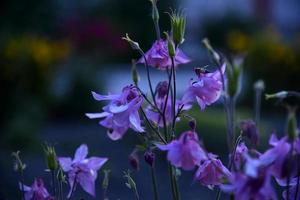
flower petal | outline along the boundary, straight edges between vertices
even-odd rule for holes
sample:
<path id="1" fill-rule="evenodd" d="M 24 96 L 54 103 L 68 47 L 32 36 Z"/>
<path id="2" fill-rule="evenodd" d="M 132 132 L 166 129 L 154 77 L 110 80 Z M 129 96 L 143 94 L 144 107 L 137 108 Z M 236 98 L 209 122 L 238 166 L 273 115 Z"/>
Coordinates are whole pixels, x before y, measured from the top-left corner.
<path id="1" fill-rule="evenodd" d="M 63 171 L 67 172 L 71 170 L 72 169 L 71 165 L 72 163 L 72 159 L 69 157 L 59 157 L 58 160 L 60 165 L 63 170 Z"/>
<path id="2" fill-rule="evenodd" d="M 91 156 L 88 160 L 88 164 L 87 162 L 88 167 L 92 169 L 97 171 L 98 170 L 101 168 L 108 159 L 108 158 L 92 157 Z"/>
<path id="3" fill-rule="evenodd" d="M 144 132 L 144 130 L 142 126 L 141 127 L 141 122 L 140 117 L 138 112 L 137 111 L 132 113 L 131 113 L 129 117 L 129 120 L 131 124 L 133 129 L 138 132 Z"/>
<path id="4" fill-rule="evenodd" d="M 75 162 L 73 163 L 79 162 L 85 159 L 88 153 L 88 148 L 86 144 L 82 144 L 76 151 L 75 154 L 73 162 Z"/>
<path id="5" fill-rule="evenodd" d="M 93 119 L 106 117 L 110 115 L 111 114 L 107 112 L 103 112 L 101 113 L 87 113 L 85 114 L 88 118 Z"/>

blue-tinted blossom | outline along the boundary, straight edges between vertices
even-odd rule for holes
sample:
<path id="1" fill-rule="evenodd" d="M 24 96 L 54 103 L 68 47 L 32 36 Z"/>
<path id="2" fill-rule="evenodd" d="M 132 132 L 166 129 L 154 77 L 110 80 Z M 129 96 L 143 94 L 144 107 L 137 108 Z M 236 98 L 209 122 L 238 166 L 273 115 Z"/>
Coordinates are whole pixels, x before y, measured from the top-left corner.
<path id="1" fill-rule="evenodd" d="M 165 102 L 166 102 L 165 114 L 166 123 L 167 125 L 171 123 L 173 119 L 173 115 L 171 95 L 168 95 L 168 98 L 167 103 L 165 100 L 166 100 L 168 84 L 166 81 L 159 83 L 156 89 L 156 94 L 155 98 L 156 104 L 162 114 L 165 106 Z M 146 114 L 149 120 L 150 120 L 159 126 L 162 127 L 164 126 L 163 119 L 160 113 L 150 105 L 149 105 L 146 110 Z M 191 105 L 190 104 L 186 104 L 184 105 L 181 100 L 176 100 L 175 114 L 177 115 L 177 112 L 180 110 L 185 111 L 190 109 Z M 181 120 L 179 119 L 181 118 L 177 117 L 177 121 Z"/>
<path id="2" fill-rule="evenodd" d="M 94 157 L 86 158 L 88 153 L 88 147 L 84 144 L 82 144 L 76 151 L 73 159 L 69 157 L 59 157 L 58 160 L 60 165 L 64 172 L 68 173 L 68 181 L 70 186 L 70 190 L 69 195 L 71 194 L 72 189 L 74 186 L 75 182 L 79 184 L 83 189 L 85 191 L 91 195 L 95 197 L 96 196 L 95 187 L 95 183 L 97 176 L 97 172 L 104 164 L 108 159 L 107 158 L 99 157 Z"/>
<path id="3" fill-rule="evenodd" d="M 269 170 L 270 163 L 266 163 L 259 159 L 253 159 L 246 155 L 246 162 L 244 174 L 243 172 L 234 172 L 229 178 L 229 183 L 231 184 L 226 185 L 222 185 L 221 188 L 224 192 L 233 193 L 235 198 L 235 199 L 248 200 L 276 200 L 276 194 L 271 184 L 271 174 Z"/>
<path id="4" fill-rule="evenodd" d="M 246 145 L 243 142 L 238 145 L 234 154 L 234 158 L 233 161 L 235 166 L 236 166 L 239 170 L 245 161 L 245 156 L 248 152 L 248 149 Z"/>
<path id="5" fill-rule="evenodd" d="M 99 113 L 88 113 L 85 115 L 91 119 L 100 118 L 105 118 L 98 123 L 103 126 L 107 128 L 108 130 L 107 134 L 112 140 L 116 140 L 121 139 L 128 129 L 131 128 L 138 132 L 144 132 L 144 128 L 141 125 L 141 120 L 138 112 L 143 102 L 143 99 L 137 88 L 131 85 L 124 87 L 121 94 L 111 95 L 102 95 L 92 92 L 92 94 L 95 100 L 100 101 L 107 100 L 111 102 L 103 108 L 103 112 Z"/>
<path id="6" fill-rule="evenodd" d="M 197 74 L 198 76 L 197 80 L 191 80 L 189 86 L 184 95 L 182 99 L 183 103 L 188 103 L 192 102 L 196 100 L 202 110 L 204 110 L 206 106 L 210 105 L 218 100 L 221 94 L 223 89 L 221 76 L 225 74 L 226 64 L 223 64 L 222 68 L 221 66 L 222 75 L 220 74 L 219 70 L 214 71 L 216 72 L 208 73 L 210 72 L 203 71 Z"/>
<path id="7" fill-rule="evenodd" d="M 155 41 L 150 50 L 148 50 L 145 54 L 146 59 L 149 65 L 153 67 L 157 68 L 161 70 L 171 69 L 171 59 L 168 52 L 168 44 L 167 40 L 161 40 L 163 39 Z M 176 49 L 175 62 L 175 66 L 177 66 L 181 64 L 185 64 L 191 61 L 190 60 L 179 48 Z M 145 63 L 145 61 L 143 57 L 141 57 L 138 61 L 138 63 Z"/>
<path id="8" fill-rule="evenodd" d="M 218 159 L 216 155 L 210 154 L 209 153 L 209 158 L 205 160 L 202 161 L 199 165 L 199 167 L 195 175 L 195 180 L 199 181 L 202 185 L 209 187 L 212 187 L 216 185 L 220 185 L 230 174 L 229 170 L 222 164 L 221 160 Z"/>
<path id="9" fill-rule="evenodd" d="M 29 186 L 23 185 L 25 194 L 25 200 L 48 200 L 52 199 L 52 198 L 46 188 L 45 188 L 43 180 L 39 178 L 36 178 L 31 186 Z M 20 189 L 22 190 L 22 188 L 20 185 Z"/>
<path id="10" fill-rule="evenodd" d="M 252 120 L 244 120 L 240 123 L 240 127 L 242 135 L 248 138 L 252 143 L 257 145 L 258 143 L 259 138 L 258 137 L 258 131 L 256 125 L 256 123 Z"/>
<path id="11" fill-rule="evenodd" d="M 204 150 L 200 147 L 199 142 L 199 140 L 196 132 L 192 131 L 187 131 L 183 133 L 182 133 L 179 139 L 171 141 L 169 144 L 165 145 L 157 144 L 157 146 L 160 150 L 167 151 L 168 151 L 167 157 L 171 164 L 177 167 L 181 167 L 185 170 L 192 170 L 196 166 L 203 160 L 207 159 Z"/>

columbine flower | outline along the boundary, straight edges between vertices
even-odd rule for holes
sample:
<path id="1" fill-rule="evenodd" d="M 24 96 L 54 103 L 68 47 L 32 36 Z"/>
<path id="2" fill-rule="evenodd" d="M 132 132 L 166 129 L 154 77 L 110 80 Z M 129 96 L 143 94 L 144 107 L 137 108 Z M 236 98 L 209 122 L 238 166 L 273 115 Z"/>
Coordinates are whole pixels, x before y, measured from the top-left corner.
<path id="1" fill-rule="evenodd" d="M 157 146 L 160 150 L 167 151 L 168 151 L 167 157 L 171 164 L 177 167 L 181 167 L 186 170 L 191 170 L 197 165 L 201 162 L 199 161 L 206 159 L 206 156 L 204 150 L 200 147 L 199 142 L 199 140 L 196 132 L 191 131 L 187 131 L 183 133 L 182 133 L 179 139 L 177 140 L 173 140 L 173 141 L 166 145 L 157 144 Z"/>
<path id="2" fill-rule="evenodd" d="M 201 162 L 197 171 L 195 175 L 195 179 L 197 180 L 203 185 L 210 187 L 212 187 L 216 185 L 220 185 L 222 183 L 223 179 L 229 176 L 230 174 L 229 170 L 225 167 L 219 159 L 217 159 L 217 156 L 213 154 L 208 154 L 209 158 Z"/>
<path id="3" fill-rule="evenodd" d="M 50 200 L 52 198 L 49 194 L 46 188 L 45 188 L 43 180 L 39 178 L 36 178 L 31 186 L 29 186 L 23 185 L 25 194 L 25 200 Z M 20 189 L 22 190 L 22 188 L 20 185 Z"/>
<path id="4" fill-rule="evenodd" d="M 239 169 L 240 169 L 240 168 L 243 164 L 245 160 L 244 157 L 244 155 L 248 153 L 248 149 L 246 145 L 244 144 L 246 143 L 240 143 L 237 147 L 235 153 L 234 152 L 234 157 L 233 161 L 235 166 Z"/>
<path id="5" fill-rule="evenodd" d="M 85 191 L 91 195 L 95 197 L 95 181 L 97 177 L 97 172 L 103 165 L 108 159 L 106 158 L 98 157 L 94 157 L 86 158 L 86 157 L 88 153 L 88 149 L 87 145 L 83 144 L 76 150 L 73 161 L 70 157 L 59 157 L 58 160 L 60 165 L 64 172 L 68 173 L 68 181 L 70 185 L 70 191 L 69 195 L 70 195 L 75 183 L 78 183 L 83 189 Z"/>
<path id="6" fill-rule="evenodd" d="M 256 123 L 252 120 L 244 120 L 240 123 L 240 127 L 242 135 L 247 137 L 253 144 L 257 145 L 259 140 L 258 137 L 258 131 L 256 125 Z"/>
<path id="7" fill-rule="evenodd" d="M 204 110 L 207 105 L 210 105 L 218 100 L 222 92 L 222 81 L 220 72 L 218 70 L 214 72 L 210 73 L 205 70 L 196 70 L 197 76 L 198 74 L 198 79 L 196 80 L 191 80 L 190 85 L 184 95 L 182 100 L 184 103 L 188 103 L 193 102 L 195 98 L 201 109 L 202 110 Z M 222 68 L 221 66 L 222 76 L 225 74 L 226 64 L 223 64 Z"/>
<path id="8" fill-rule="evenodd" d="M 235 199 L 252 200 L 252 199 L 259 200 L 276 200 L 276 194 L 271 184 L 271 174 L 269 170 L 269 163 L 265 163 L 265 162 L 259 159 L 253 159 L 246 155 L 246 160 L 247 160 L 245 168 L 245 173 L 239 172 L 233 173 L 229 178 L 229 185 L 221 185 L 221 189 L 226 192 L 233 193 L 235 198 Z"/>
<path id="9" fill-rule="evenodd" d="M 290 151 L 291 146 L 288 142 L 288 138 L 284 137 L 279 140 L 278 139 L 275 134 L 272 134 L 272 135 L 269 140 L 269 144 L 274 147 L 268 150 L 260 156 L 260 159 L 265 161 L 266 162 L 271 162 L 273 163 L 271 169 L 271 171 L 272 175 L 278 179 L 282 179 L 286 178 L 286 174 L 284 169 L 287 158 Z"/>
<path id="10" fill-rule="evenodd" d="M 146 59 L 149 65 L 158 69 L 163 70 L 170 69 L 171 67 L 171 59 L 168 52 L 167 41 L 162 39 L 160 40 L 155 41 L 150 50 L 148 50 L 145 54 Z M 177 66 L 180 64 L 185 64 L 191 61 L 190 60 L 179 48 L 177 48 L 175 58 L 175 66 Z M 138 63 L 145 63 L 145 61 L 143 57 L 138 60 Z"/>
<path id="11" fill-rule="evenodd" d="M 158 83 L 156 90 L 156 94 L 155 98 L 156 104 L 162 114 L 165 106 L 165 102 L 168 90 L 167 91 L 168 85 L 169 84 L 166 81 Z M 149 120 L 150 120 L 159 126 L 162 127 L 164 126 L 163 121 L 161 114 L 150 105 L 149 105 L 146 110 L 146 114 Z M 171 95 L 169 95 L 166 103 L 165 114 L 166 121 L 167 125 L 172 122 L 173 118 L 173 113 L 171 99 Z M 184 105 L 180 100 L 176 100 L 175 115 L 177 115 L 178 110 L 188 110 L 192 107 L 191 106 L 190 104 L 186 104 Z M 178 121 L 181 119 L 177 116 L 176 121 Z"/>
<path id="12" fill-rule="evenodd" d="M 138 111 L 142 104 L 143 99 L 139 92 L 137 88 L 131 85 L 130 85 L 123 88 L 122 93 L 118 95 L 102 95 L 92 92 L 92 94 L 95 100 L 100 101 L 106 100 L 110 100 L 110 103 L 106 106 L 102 107 L 104 112 L 98 113 L 88 113 L 85 115 L 91 119 L 100 118 L 106 118 L 99 123 L 108 129 L 108 135 L 112 140 L 116 140 L 121 139 L 127 130 L 131 128 L 138 132 L 144 132 Z"/>

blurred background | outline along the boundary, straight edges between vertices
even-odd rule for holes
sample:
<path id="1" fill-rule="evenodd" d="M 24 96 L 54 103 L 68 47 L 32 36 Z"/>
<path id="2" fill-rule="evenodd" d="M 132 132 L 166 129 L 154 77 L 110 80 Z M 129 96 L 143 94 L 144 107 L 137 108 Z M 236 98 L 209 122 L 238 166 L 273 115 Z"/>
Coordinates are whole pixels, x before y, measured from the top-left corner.
<path id="1" fill-rule="evenodd" d="M 75 0 L 71 1 L 47 0 L 3 0 L 0 7 L 0 83 L 1 87 L 0 138 L 0 199 L 18 199 L 17 174 L 13 173 L 11 151 L 21 150 L 21 155 L 28 167 L 25 172 L 25 184 L 30 185 L 35 177 L 48 178 L 43 158 L 42 143 L 47 142 L 56 146 L 58 156 L 73 156 L 74 151 L 80 144 L 85 143 L 90 147 L 90 155 L 109 157 L 110 161 L 104 168 L 111 168 L 111 183 L 108 193 L 109 199 L 132 199 L 132 194 L 124 184 L 123 171 L 129 168 L 128 157 L 138 140 L 133 133 L 128 133 L 122 141 L 113 142 L 107 138 L 105 130 L 94 121 L 87 119 L 83 113 L 97 111 L 104 105 L 94 101 L 90 94 L 91 89 L 103 94 L 110 92 L 119 92 L 124 85 L 131 83 L 130 70 L 131 59 L 140 57 L 120 38 L 127 33 L 146 51 L 155 39 L 155 34 L 151 17 L 151 3 L 146 0 Z M 244 81 L 241 95 L 237 102 L 238 110 L 237 120 L 253 117 L 254 92 L 253 83 L 260 78 L 265 81 L 267 94 L 281 90 L 300 90 L 300 0 L 184 0 L 180 1 L 160 0 L 159 5 L 161 30 L 166 31 L 170 28 L 167 12 L 172 8 L 184 8 L 187 15 L 187 25 L 186 40 L 181 49 L 194 61 L 179 68 L 178 74 L 179 96 L 183 92 L 193 74 L 193 68 L 208 65 L 212 67 L 207 52 L 201 44 L 202 37 L 208 37 L 213 45 L 227 56 L 246 55 L 244 70 Z M 208 149 L 220 155 L 226 161 L 226 136 L 223 110 L 221 104 L 216 104 L 202 113 L 196 106 L 190 113 L 197 118 L 199 133 Z M 279 134 L 283 134 L 285 126 L 285 116 L 284 109 L 263 100 L 262 105 L 261 142 L 259 148 L 263 149 L 272 130 L 277 129 Z M 192 181 L 193 172 L 186 172 L 182 175 L 180 185 L 183 199 L 205 199 L 214 198 L 215 192 L 204 189 L 201 185 Z M 141 155 L 141 171 L 134 174 L 142 199 L 152 199 L 149 169 L 144 163 Z M 157 164 L 158 178 L 161 183 L 159 189 L 164 199 L 169 199 L 169 183 L 165 177 L 167 170 L 165 165 L 160 162 L 160 155 Z M 104 174 L 100 171 L 97 183 L 98 200 L 101 195 L 101 182 Z M 153 81 L 157 82 L 164 78 L 158 71 L 152 70 Z M 137 66 L 141 76 L 145 76 L 143 66 Z M 187 129 L 184 120 L 179 127 L 180 131 Z M 85 199 L 91 199 L 79 190 L 80 195 Z M 146 81 L 142 80 L 142 86 L 146 90 Z"/>

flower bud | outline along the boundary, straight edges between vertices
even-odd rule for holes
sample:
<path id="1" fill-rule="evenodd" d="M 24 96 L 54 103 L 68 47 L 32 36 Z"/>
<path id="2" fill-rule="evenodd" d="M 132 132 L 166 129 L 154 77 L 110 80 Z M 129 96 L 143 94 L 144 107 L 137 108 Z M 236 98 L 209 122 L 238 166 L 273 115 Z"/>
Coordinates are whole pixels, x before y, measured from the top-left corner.
<path id="1" fill-rule="evenodd" d="M 293 141 L 297 138 L 298 134 L 297 126 L 297 122 L 295 114 L 295 110 L 290 109 L 288 115 L 287 127 L 287 131 L 289 139 L 291 139 Z"/>
<path id="2" fill-rule="evenodd" d="M 173 41 L 172 40 L 167 32 L 164 32 L 166 36 L 168 43 L 168 52 L 170 57 L 174 57 L 176 53 Z"/>
<path id="3" fill-rule="evenodd" d="M 212 47 L 208 39 L 206 38 L 205 37 L 202 41 L 202 42 L 207 49 L 209 53 L 209 55 L 210 53 L 215 62 L 219 65 L 221 65 L 222 61 L 221 63 L 221 57 Z"/>
<path id="4" fill-rule="evenodd" d="M 242 61 L 237 61 L 236 59 L 232 65 L 227 64 L 232 67 L 227 68 L 230 69 L 227 71 L 228 77 L 228 95 L 232 97 L 236 97 L 239 93 L 241 89 L 241 85 L 242 65 Z M 238 59 L 240 59 L 239 57 Z"/>
<path id="5" fill-rule="evenodd" d="M 138 85 L 138 83 L 140 79 L 139 73 L 138 72 L 136 68 L 136 66 L 135 62 L 136 64 L 135 60 L 132 60 L 132 68 L 131 72 L 132 76 L 132 79 L 135 85 Z"/>
<path id="6" fill-rule="evenodd" d="M 155 160 L 155 154 L 151 151 L 146 151 L 144 155 L 144 158 L 147 164 L 148 163 L 152 168 L 154 166 Z"/>
<path id="7" fill-rule="evenodd" d="M 13 152 L 12 155 L 14 158 L 14 170 L 18 172 L 20 172 L 24 170 L 25 170 L 26 166 L 27 165 L 23 163 L 19 155 L 20 153 L 20 151 L 16 151 L 18 152 Z"/>
<path id="8" fill-rule="evenodd" d="M 102 184 L 102 188 L 105 190 L 107 190 L 109 185 L 109 176 L 110 170 L 104 170 L 104 178 Z"/>
<path id="9" fill-rule="evenodd" d="M 259 91 L 264 91 L 265 89 L 265 85 L 264 81 L 260 79 L 261 80 L 257 80 L 254 84 L 254 90 Z"/>
<path id="10" fill-rule="evenodd" d="M 258 129 L 257 131 L 256 123 L 252 120 L 245 120 L 240 123 L 240 127 L 242 135 L 248 138 L 253 144 L 257 145 L 258 143 Z"/>
<path id="11" fill-rule="evenodd" d="M 163 98 L 167 95 L 168 91 L 168 82 L 166 81 L 161 81 L 163 82 L 159 82 L 156 87 L 156 91 L 159 98 Z"/>
<path id="12" fill-rule="evenodd" d="M 287 97 L 288 93 L 287 91 L 282 91 L 280 92 L 279 92 L 271 94 L 266 94 L 265 96 L 267 100 L 273 98 L 283 99 Z"/>
<path id="13" fill-rule="evenodd" d="M 124 37 L 122 37 L 122 39 L 127 41 L 130 45 L 132 48 L 132 49 L 136 50 L 140 50 L 139 44 L 136 42 L 130 39 L 127 33 L 126 32 L 126 36 Z"/>
<path id="14" fill-rule="evenodd" d="M 57 178 L 59 182 L 66 182 L 66 177 L 63 172 L 62 168 L 59 168 L 57 174 Z"/>
<path id="15" fill-rule="evenodd" d="M 189 125 L 191 129 L 195 131 L 196 127 L 196 121 L 195 120 L 191 120 L 190 122 L 189 120 Z"/>
<path id="16" fill-rule="evenodd" d="M 171 24 L 171 28 L 173 36 L 174 43 L 176 48 L 179 44 L 183 43 L 184 39 L 186 24 L 186 16 L 185 16 L 180 12 L 177 13 L 173 12 L 170 15 Z"/>
<path id="17" fill-rule="evenodd" d="M 139 159 L 137 154 L 136 151 L 134 151 L 129 155 L 128 160 L 129 158 L 129 162 L 133 169 L 138 170 L 139 170 Z"/>
<path id="18" fill-rule="evenodd" d="M 58 167 L 58 163 L 55 150 L 53 146 L 50 146 L 46 145 L 44 149 L 44 151 L 46 159 L 46 163 L 49 170 L 52 171 L 56 170 Z"/>

